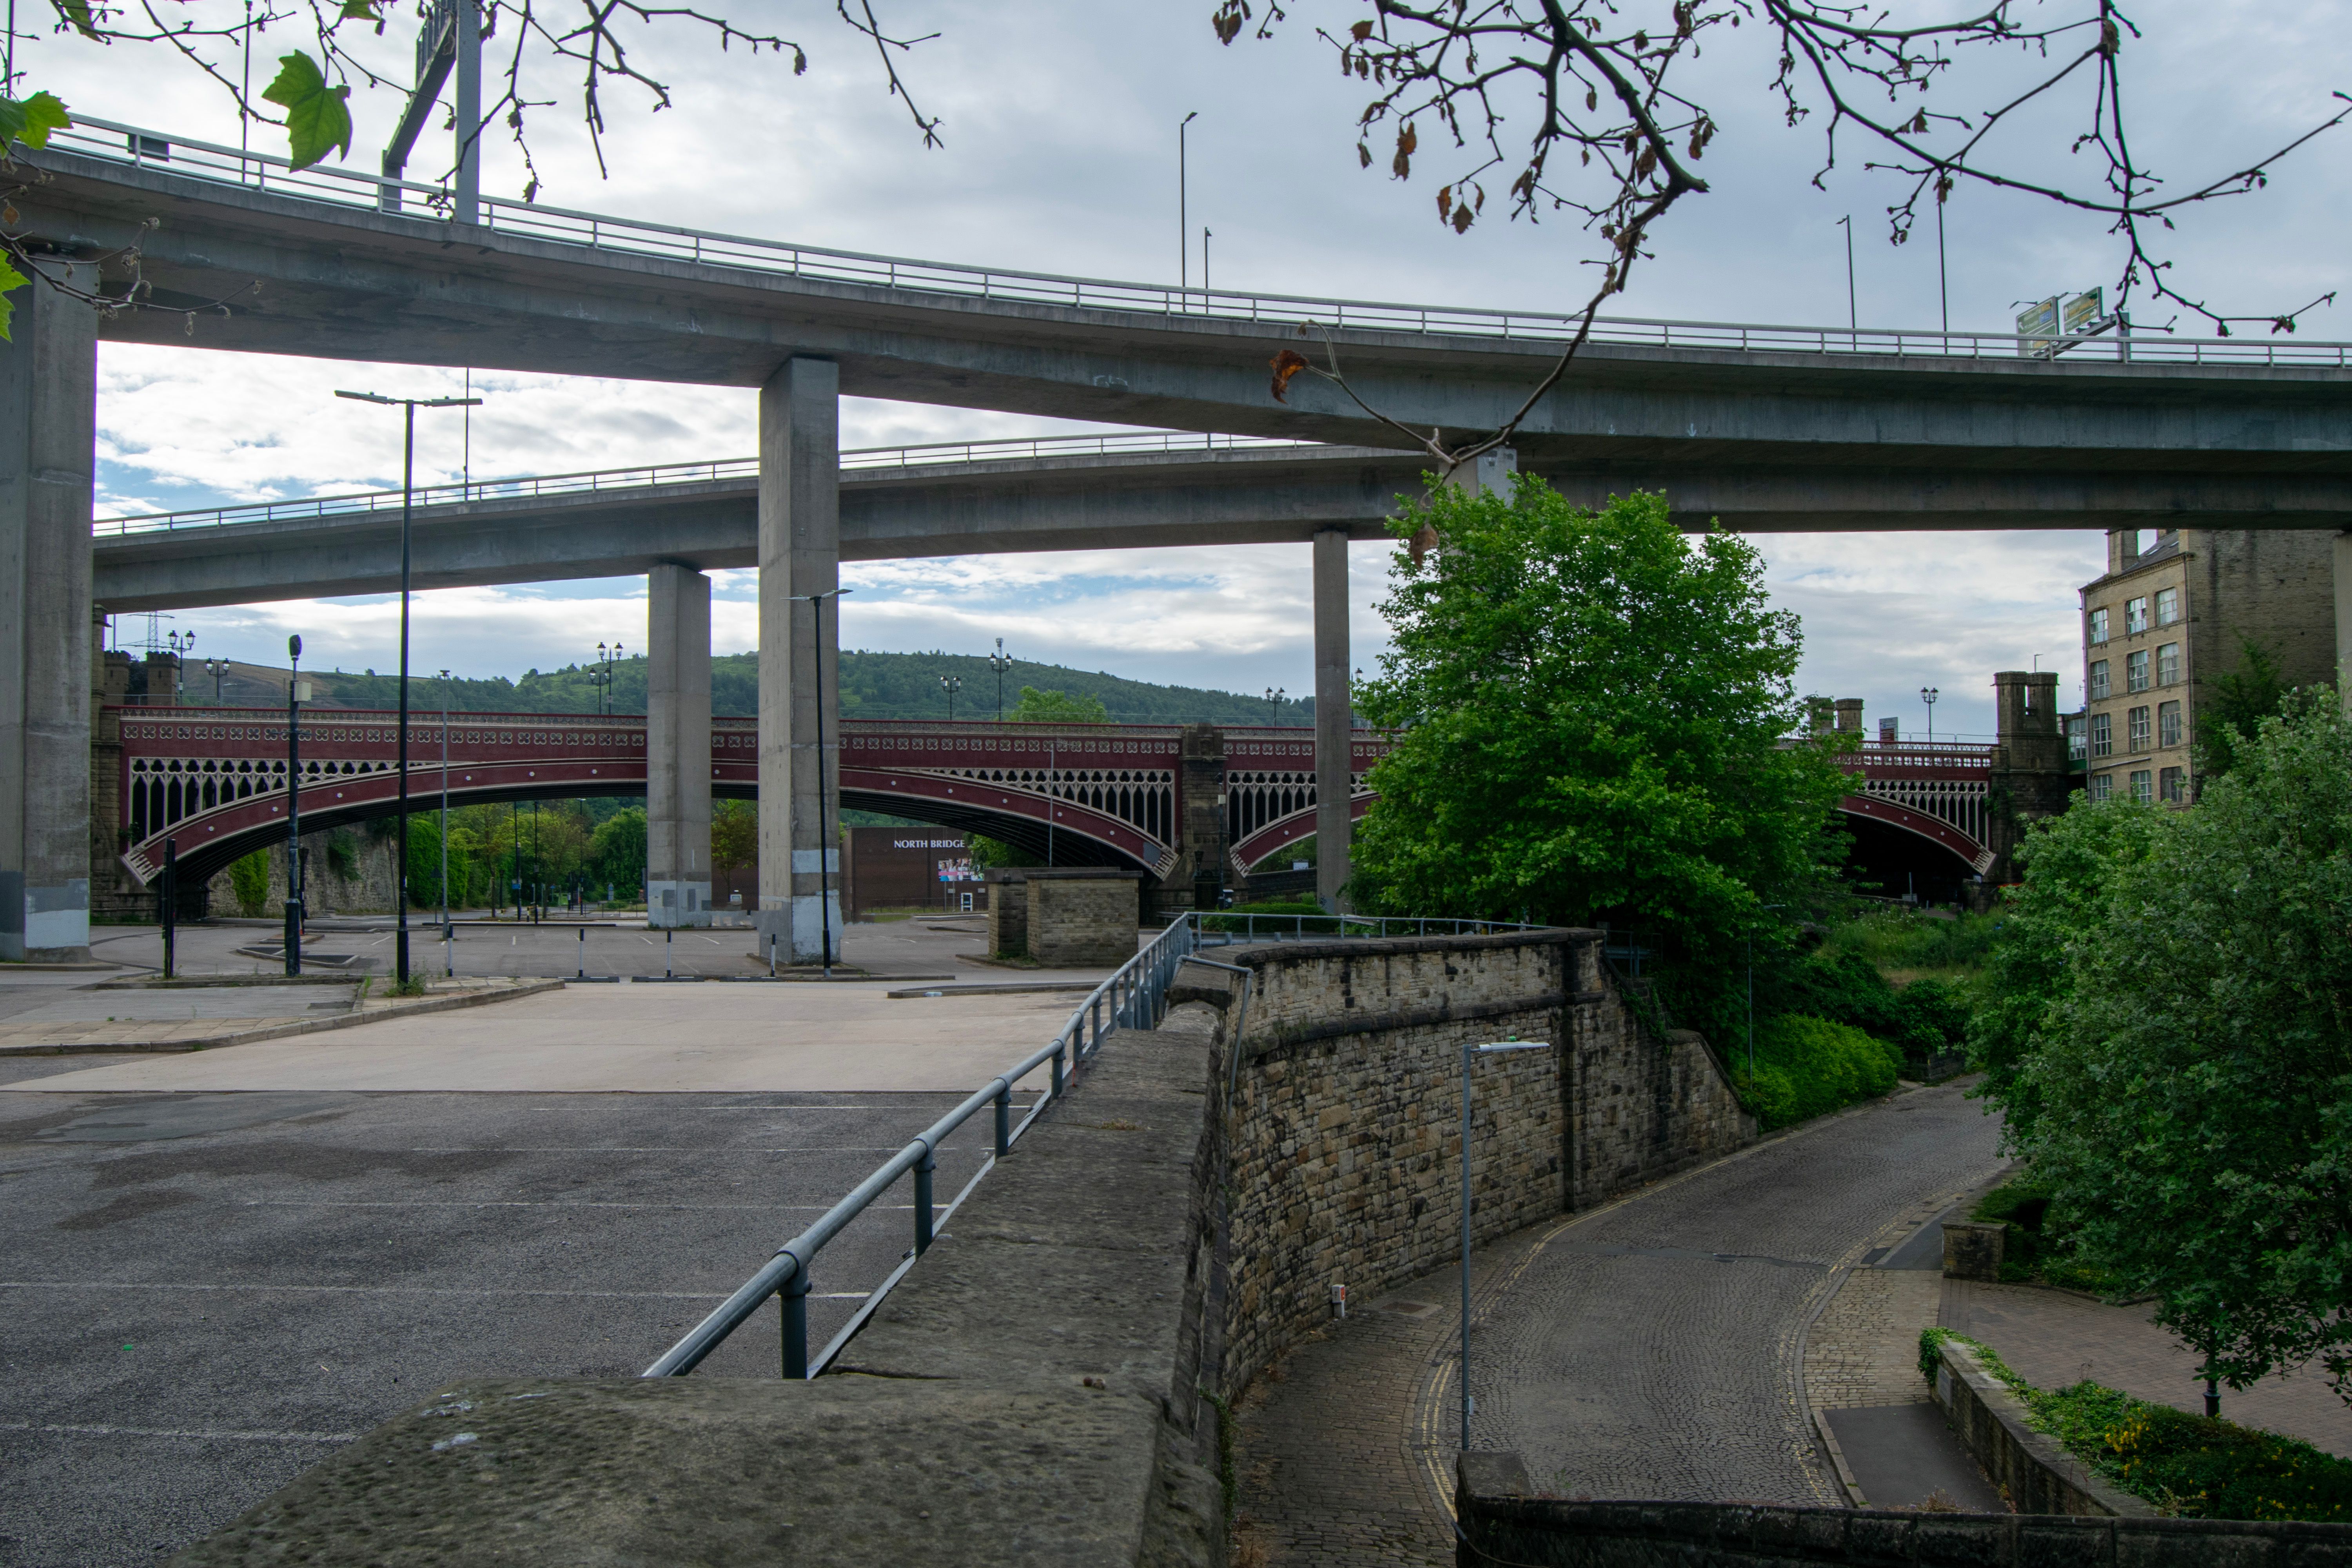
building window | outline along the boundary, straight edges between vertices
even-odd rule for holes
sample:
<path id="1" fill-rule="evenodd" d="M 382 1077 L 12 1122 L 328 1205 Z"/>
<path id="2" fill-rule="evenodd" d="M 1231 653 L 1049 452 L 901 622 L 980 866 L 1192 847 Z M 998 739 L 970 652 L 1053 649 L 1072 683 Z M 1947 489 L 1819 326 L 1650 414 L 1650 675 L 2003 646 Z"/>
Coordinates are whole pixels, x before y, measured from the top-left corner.
<path id="1" fill-rule="evenodd" d="M 2092 715 L 2090 721 L 2090 754 L 2095 757 L 2111 756 L 2113 751 L 2112 730 L 2112 715 L 2105 712 Z"/>
<path id="2" fill-rule="evenodd" d="M 2148 601 L 2145 596 L 2127 599 L 2125 608 L 2125 630 L 2127 635 L 2145 633 L 2148 628 Z"/>
<path id="3" fill-rule="evenodd" d="M 2134 693 L 2148 689 L 2150 665 L 2148 650 L 2142 649 L 2126 653 L 2126 689 Z"/>
<path id="4" fill-rule="evenodd" d="M 2156 659 L 2157 679 L 2159 684 L 2177 684 L 2180 679 L 2180 644 L 2169 643 L 2158 647 Z"/>
<path id="5" fill-rule="evenodd" d="M 2088 641 L 2094 645 L 2104 644 L 2109 640 L 2109 611 L 2104 607 L 2090 610 Z"/>
<path id="6" fill-rule="evenodd" d="M 2149 770 L 2133 770 L 2129 775 L 2129 784 L 2131 798 L 2137 804 L 2151 804 L 2153 799 L 2153 775 Z"/>
<path id="7" fill-rule="evenodd" d="M 2105 801 L 2112 795 L 2113 776 L 2110 773 L 2093 776 L 2089 781 L 2089 797 L 2095 801 Z"/>
<path id="8" fill-rule="evenodd" d="M 2070 761 L 2080 762 L 2087 756 L 2086 718 L 2081 714 L 2068 715 L 2064 721 Z"/>
<path id="9" fill-rule="evenodd" d="M 2160 703 L 2158 710 L 2158 744 L 2163 747 L 2177 747 L 2182 743 L 2183 732 L 2182 704 L 2178 700 Z"/>
<path id="10" fill-rule="evenodd" d="M 2105 659 L 2092 661 L 2089 667 L 2089 698 L 2095 700 L 2108 698 L 2111 694 L 2109 660 Z"/>
<path id="11" fill-rule="evenodd" d="M 2156 622 L 2160 626 L 2175 624 L 2180 619 L 2179 605 L 2179 591 L 2176 588 L 2158 589 L 2155 595 Z"/>
<path id="12" fill-rule="evenodd" d="M 2150 735 L 2150 710 L 2145 705 L 2127 710 L 2127 750 L 2133 752 L 2144 752 L 2149 748 Z"/>
<path id="13" fill-rule="evenodd" d="M 2168 804 L 2181 804 L 2186 800 L 2185 785 L 2186 769 L 2179 767 L 2168 767 L 2160 770 L 2158 780 L 2158 799 Z"/>

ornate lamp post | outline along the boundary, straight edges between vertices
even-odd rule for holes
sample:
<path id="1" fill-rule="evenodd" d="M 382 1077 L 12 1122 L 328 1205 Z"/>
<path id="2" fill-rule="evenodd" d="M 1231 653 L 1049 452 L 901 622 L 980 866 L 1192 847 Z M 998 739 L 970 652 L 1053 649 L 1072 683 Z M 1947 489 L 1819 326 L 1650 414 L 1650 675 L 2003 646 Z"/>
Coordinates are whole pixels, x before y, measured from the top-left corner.
<path id="1" fill-rule="evenodd" d="M 303 647 L 299 635 L 289 637 L 289 667 L 288 752 L 288 814 L 287 869 L 288 895 L 285 906 L 285 973 L 290 976 L 301 973 L 299 946 L 303 919 L 303 896 L 299 825 L 300 769 L 299 752 L 299 710 L 309 695 L 309 684 L 299 677 L 299 659 Z"/>
<path id="2" fill-rule="evenodd" d="M 229 667 L 230 661 L 225 658 L 208 658 L 203 662 L 203 668 L 215 678 L 215 707 L 222 704 L 222 680 L 226 671 Z"/>
<path id="3" fill-rule="evenodd" d="M 1933 739 L 1933 709 L 1939 697 L 1939 689 L 1923 686 L 1920 689 L 1920 697 L 1927 710 L 1927 740 L 1931 743 Z"/>
<path id="4" fill-rule="evenodd" d="M 1270 687 L 1265 689 L 1265 696 L 1269 704 L 1269 726 L 1277 723 L 1280 705 L 1286 696 L 1286 689 Z"/>
<path id="5" fill-rule="evenodd" d="M 1003 719 L 1003 677 L 1013 661 L 1003 653 L 1003 639 L 999 637 L 995 639 L 995 648 L 987 660 L 995 675 L 997 718 L 1001 723 Z"/>
<path id="6" fill-rule="evenodd" d="M 953 706 L 956 693 L 961 689 L 961 683 L 960 678 L 943 675 L 939 678 L 940 685 L 947 695 L 949 721 L 953 721 Z"/>

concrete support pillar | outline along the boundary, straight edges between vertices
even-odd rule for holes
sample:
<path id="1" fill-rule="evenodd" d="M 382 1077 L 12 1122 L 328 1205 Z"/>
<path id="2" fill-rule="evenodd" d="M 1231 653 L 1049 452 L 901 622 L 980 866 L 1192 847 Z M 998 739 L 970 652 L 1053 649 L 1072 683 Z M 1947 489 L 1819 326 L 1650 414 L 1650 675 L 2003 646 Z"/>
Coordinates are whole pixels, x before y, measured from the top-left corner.
<path id="1" fill-rule="evenodd" d="M 840 931 L 839 848 L 825 841 L 833 813 L 820 805 L 838 798 L 837 604 L 812 602 L 839 586 L 838 370 L 829 360 L 788 359 L 761 389 L 760 410 L 759 564 L 760 611 L 759 738 L 760 952 L 765 952 L 769 936 L 796 962 L 816 962 L 829 924 L 837 959 Z M 823 637 L 821 681 L 817 637 Z"/>
<path id="2" fill-rule="evenodd" d="M 1317 804 L 1317 897 L 1324 910 L 1339 913 L 1350 868 L 1352 773 L 1352 717 L 1349 687 L 1349 621 L 1348 535 L 1344 529 L 1317 532 L 1313 543 L 1313 618 L 1315 662 Z"/>
<path id="3" fill-rule="evenodd" d="M 708 926 L 711 923 L 711 806 L 710 588 L 708 577 L 685 564 L 663 563 L 650 572 L 646 742 L 647 899 L 649 924 L 659 927 Z"/>
<path id="4" fill-rule="evenodd" d="M 95 311 L 37 281 L 16 294 L 12 342 L 0 342 L 0 960 L 80 961 L 89 959 L 90 845 L 89 791 L 95 356 Z"/>

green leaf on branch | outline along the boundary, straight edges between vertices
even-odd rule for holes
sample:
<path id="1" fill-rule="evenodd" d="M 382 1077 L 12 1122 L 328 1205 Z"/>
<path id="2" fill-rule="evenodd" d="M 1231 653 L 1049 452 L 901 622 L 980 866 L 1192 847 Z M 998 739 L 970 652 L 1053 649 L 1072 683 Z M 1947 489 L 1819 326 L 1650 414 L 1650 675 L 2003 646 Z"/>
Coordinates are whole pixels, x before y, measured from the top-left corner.
<path id="1" fill-rule="evenodd" d="M 353 129 L 348 107 L 349 86 L 329 86 L 320 65 L 305 53 L 297 52 L 281 57 L 281 71 L 262 97 L 286 109 L 291 168 L 300 170 L 317 164 L 332 150 L 348 154 Z"/>
<path id="2" fill-rule="evenodd" d="M 15 304 L 5 296 L 31 281 L 6 261 L 0 261 L 0 341 L 11 341 L 12 321 Z"/>
<path id="3" fill-rule="evenodd" d="M 53 130 L 68 128 L 72 123 L 64 104 L 48 91 L 40 91 L 21 101 L 0 97 L 0 151 L 12 142 L 20 142 L 28 148 L 43 148 Z"/>
<path id="4" fill-rule="evenodd" d="M 96 26 L 88 0 L 53 0 L 56 9 L 76 30 L 89 39 L 102 41 L 102 36 Z"/>
<path id="5" fill-rule="evenodd" d="M 340 14 L 340 19 L 362 21 L 380 24 L 383 19 L 378 11 L 378 0 L 343 0 Z"/>

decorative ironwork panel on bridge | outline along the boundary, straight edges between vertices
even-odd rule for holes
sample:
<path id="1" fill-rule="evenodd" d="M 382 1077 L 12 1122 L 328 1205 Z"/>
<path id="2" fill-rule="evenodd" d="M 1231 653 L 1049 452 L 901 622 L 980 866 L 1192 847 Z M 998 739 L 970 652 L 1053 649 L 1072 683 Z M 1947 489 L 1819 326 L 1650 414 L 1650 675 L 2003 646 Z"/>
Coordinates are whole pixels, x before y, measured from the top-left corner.
<path id="1" fill-rule="evenodd" d="M 1933 819 L 1965 842 L 1956 843 L 1937 836 L 1982 873 L 1993 863 L 1989 827 L 1990 775 L 1999 748 L 1962 742 L 1869 742 L 1850 756 L 1849 770 L 1859 774 L 1855 793 Z"/>

